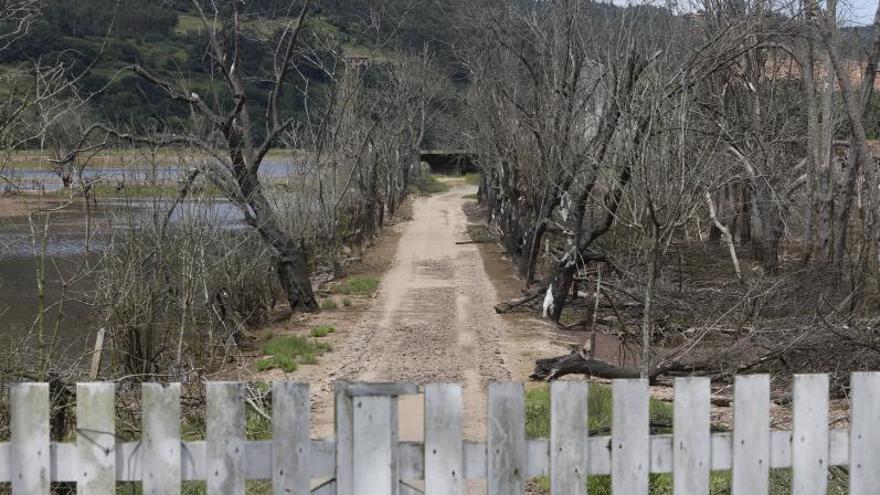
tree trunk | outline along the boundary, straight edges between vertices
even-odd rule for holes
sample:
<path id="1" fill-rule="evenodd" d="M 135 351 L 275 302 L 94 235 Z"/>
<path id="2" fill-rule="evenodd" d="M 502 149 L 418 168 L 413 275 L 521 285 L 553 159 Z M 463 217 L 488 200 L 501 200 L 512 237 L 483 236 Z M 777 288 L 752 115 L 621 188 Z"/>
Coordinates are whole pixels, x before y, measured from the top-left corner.
<path id="1" fill-rule="evenodd" d="M 542 316 L 553 321 L 558 323 L 565 305 L 577 268 L 576 260 L 577 256 L 576 248 L 572 247 L 568 251 L 561 259 L 557 261 L 551 280 L 546 292 L 542 308 Z"/>
<path id="2" fill-rule="evenodd" d="M 303 247 L 289 234 L 279 227 L 275 213 L 270 204 L 257 184 L 256 178 L 248 176 L 241 176 L 239 182 L 252 213 L 249 221 L 265 241 L 273 248 L 277 255 L 276 270 L 282 287 L 286 294 L 291 311 L 316 312 L 319 307 L 312 288 Z"/>
<path id="3" fill-rule="evenodd" d="M 653 330 L 652 314 L 653 298 L 655 289 L 657 273 L 658 259 L 656 229 L 652 229 L 653 231 L 652 247 L 647 254 L 647 281 L 645 289 L 645 298 L 643 312 L 643 318 L 641 332 L 641 378 L 647 378 L 650 371 L 651 357 L 651 346 Z"/>
<path id="4" fill-rule="evenodd" d="M 739 229 L 739 238 L 741 244 L 749 244 L 752 240 L 751 217 L 751 194 L 749 184 L 744 184 L 740 187 L 741 193 L 741 203 L 740 207 L 741 211 L 739 218 L 740 224 Z"/>

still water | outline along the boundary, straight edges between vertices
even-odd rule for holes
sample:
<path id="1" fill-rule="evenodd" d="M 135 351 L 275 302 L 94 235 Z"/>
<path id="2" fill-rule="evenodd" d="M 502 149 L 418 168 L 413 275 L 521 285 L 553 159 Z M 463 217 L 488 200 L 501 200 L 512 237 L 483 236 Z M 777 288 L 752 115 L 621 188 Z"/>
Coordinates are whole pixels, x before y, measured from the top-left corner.
<path id="1" fill-rule="evenodd" d="M 5 346 L 26 336 L 33 330 L 35 318 L 39 311 L 37 271 L 43 265 L 46 275 L 45 299 L 48 305 L 60 298 L 64 281 L 79 273 L 84 273 L 98 261 L 108 239 L 114 232 L 135 230 L 144 225 L 162 221 L 170 205 L 169 198 L 103 198 L 95 204 L 86 205 L 81 202 L 70 208 L 47 214 L 7 216 L 0 214 L 0 346 Z M 83 349 L 94 336 L 97 329 L 90 319 L 88 293 L 96 283 L 90 275 L 77 277 L 68 287 L 63 322 L 62 345 Z M 195 201 L 183 201 L 176 207 L 171 218 L 172 224 L 190 219 L 207 219 L 226 229 L 244 228 L 242 213 L 234 206 L 221 198 Z M 123 181 L 174 184 L 183 172 L 179 167 L 152 168 L 148 170 L 106 167 L 88 173 Z M 50 191 L 61 187 L 59 179 L 50 171 L 35 169 L 15 170 L 14 175 L 21 185 L 32 191 Z M 261 175 L 267 178 L 285 177 L 289 171 L 288 161 L 266 161 L 261 168 Z M 48 311 L 45 321 L 54 323 L 57 311 Z"/>

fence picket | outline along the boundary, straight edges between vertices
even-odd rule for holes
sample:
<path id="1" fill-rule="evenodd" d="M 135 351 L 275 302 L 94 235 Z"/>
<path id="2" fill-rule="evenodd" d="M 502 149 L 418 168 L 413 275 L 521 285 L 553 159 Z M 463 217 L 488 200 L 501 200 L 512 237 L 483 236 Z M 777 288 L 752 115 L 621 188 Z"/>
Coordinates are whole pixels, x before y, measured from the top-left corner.
<path id="1" fill-rule="evenodd" d="M 77 469 L 77 493 L 87 495 L 107 495 L 116 493 L 115 408 L 115 387 L 113 383 L 81 383 L 76 385 L 76 424 L 77 428 L 76 445 L 80 464 Z"/>
<path id="2" fill-rule="evenodd" d="M 397 445 L 392 445 L 392 401 L 397 399 L 387 396 L 360 396 L 353 398 L 354 407 L 353 422 L 353 456 L 355 460 L 353 472 L 353 485 L 358 493 L 392 494 L 397 483 L 393 471 L 394 456 L 392 450 Z"/>
<path id="3" fill-rule="evenodd" d="M 556 495 L 575 495 L 587 493 L 586 481 L 588 461 L 588 422 L 588 384 L 583 382 L 564 382 L 554 381 L 550 387 L 551 399 L 550 468 L 551 494 Z"/>
<path id="4" fill-rule="evenodd" d="M 347 390 L 353 383 L 343 380 L 337 380 L 334 385 L 335 431 L 336 445 L 336 495 L 354 495 L 353 478 L 353 399 Z"/>
<path id="5" fill-rule="evenodd" d="M 612 492 L 633 495 L 648 495 L 650 456 L 648 382 L 645 378 L 628 380 L 617 379 L 613 380 L 611 454 Z"/>
<path id="6" fill-rule="evenodd" d="M 709 477 L 711 464 L 710 397 L 710 383 L 708 378 L 698 377 L 675 378 L 674 387 L 673 436 L 673 486 L 675 495 L 683 495 L 701 493 L 709 493 Z"/>
<path id="7" fill-rule="evenodd" d="M 143 481 L 143 494 L 180 494 L 182 480 L 207 480 L 208 493 L 243 494 L 249 480 L 271 480 L 276 493 L 308 494 L 314 481 L 314 493 L 360 493 L 461 494 L 467 480 L 486 480 L 489 494 L 521 493 L 528 477 L 550 476 L 552 494 L 586 494 L 586 475 L 610 475 L 613 492 L 637 495 L 648 494 L 649 473 L 672 473 L 675 494 L 708 492 L 709 471 L 732 470 L 732 494 L 767 494 L 769 469 L 792 469 L 794 495 L 825 493 L 828 466 L 849 466 L 851 494 L 875 493 L 880 480 L 880 373 L 853 373 L 851 429 L 828 430 L 828 377 L 824 375 L 795 375 L 793 383 L 793 426 L 791 431 L 769 431 L 769 377 L 765 375 L 737 376 L 735 382 L 733 431 L 713 433 L 709 430 L 709 380 L 695 377 L 676 379 L 673 433 L 649 434 L 649 392 L 646 380 L 615 380 L 613 384 L 613 412 L 611 436 L 589 436 L 586 430 L 588 387 L 583 381 L 551 383 L 550 438 L 526 439 L 523 386 L 517 383 L 489 384 L 487 441 L 462 441 L 462 387 L 454 384 L 425 385 L 425 442 L 399 442 L 397 395 L 417 393 L 414 383 L 337 383 L 336 438 L 309 440 L 309 385 L 283 382 L 273 383 L 273 439 L 245 440 L 243 385 L 238 383 L 208 383 L 208 440 L 180 441 L 180 385 L 143 384 L 143 433 L 141 441 L 116 442 L 114 436 L 114 385 L 107 383 L 77 383 L 77 434 L 75 442 L 50 442 L 48 384 L 10 385 L 11 441 L 0 443 L 0 483 L 11 483 L 11 494 L 48 494 L 53 482 L 77 483 L 78 494 L 113 494 L 115 482 Z"/>
<path id="8" fill-rule="evenodd" d="M 11 459 L 12 489 L 13 495 L 49 495 L 51 470 L 50 465 L 49 398 L 49 383 L 19 383 L 11 385 L 10 394 Z"/>
<path id="9" fill-rule="evenodd" d="M 310 441 L 309 437 L 310 417 L 309 387 L 307 383 L 274 382 L 272 392 L 272 419 L 273 427 L 272 450 L 272 476 L 274 493 L 300 495 L 309 494 L 310 483 Z"/>
<path id="10" fill-rule="evenodd" d="M 769 413 L 769 377 L 765 375 L 743 375 L 735 377 L 734 394 L 734 427 L 732 489 L 732 495 L 759 495 L 768 493 L 769 458 L 770 446 Z"/>
<path id="11" fill-rule="evenodd" d="M 851 417 L 850 448 L 850 495 L 865 495 L 874 494 L 880 482 L 880 430 L 877 426 L 880 422 L 880 373 L 874 372 L 856 372 L 851 375 L 851 392 L 852 396 Z"/>
<path id="12" fill-rule="evenodd" d="M 207 494 L 228 495 L 243 495 L 245 491 L 244 457 L 245 453 L 244 439 L 245 429 L 245 419 L 243 385 L 235 382 L 208 382 L 206 387 L 207 397 Z"/>
<path id="13" fill-rule="evenodd" d="M 794 375 L 793 397 L 794 395 L 792 445 L 793 493 L 797 495 L 824 495 L 827 491 L 827 475 L 829 446 L 828 419 L 828 376 L 824 374 L 801 375 Z"/>
<path id="14" fill-rule="evenodd" d="M 143 460 L 142 465 L 143 493 L 147 495 L 164 495 L 179 494 L 181 489 L 181 453 L 180 430 L 180 383 L 165 384 L 155 383 L 143 383 L 142 388 L 143 418 Z"/>
<path id="15" fill-rule="evenodd" d="M 424 420 L 425 442 L 424 451 L 425 479 L 425 495 L 454 495 L 462 493 L 464 471 L 463 464 L 462 419 L 462 387 L 456 384 L 433 384 L 425 386 Z"/>
<path id="16" fill-rule="evenodd" d="M 489 495 L 504 495 L 522 493 L 526 472 L 526 449 L 523 384 L 519 383 L 490 383 L 488 391 L 488 465 L 487 482 Z"/>

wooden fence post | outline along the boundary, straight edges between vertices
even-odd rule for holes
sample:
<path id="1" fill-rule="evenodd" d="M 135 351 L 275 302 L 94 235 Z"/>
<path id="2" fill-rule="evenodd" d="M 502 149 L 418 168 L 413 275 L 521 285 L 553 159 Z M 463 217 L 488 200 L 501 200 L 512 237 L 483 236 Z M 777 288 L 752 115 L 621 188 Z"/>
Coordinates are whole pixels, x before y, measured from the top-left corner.
<path id="1" fill-rule="evenodd" d="M 874 372 L 857 372 L 852 374 L 851 381 L 852 405 L 851 413 L 849 482 L 851 495 L 873 495 L 880 486 L 880 426 L 880 373 Z"/>
<path id="2" fill-rule="evenodd" d="M 392 423 L 393 417 L 392 396 L 360 396 L 353 398 L 354 405 L 353 424 L 353 457 L 355 461 L 353 471 L 353 484 L 358 493 L 364 493 L 388 495 L 395 493 L 398 482 L 397 473 L 394 464 L 394 451 L 398 447 L 392 444 L 393 429 L 398 425 Z"/>
<path id="3" fill-rule="evenodd" d="M 734 411 L 732 495 L 767 495 L 770 458 L 769 402 L 769 377 L 765 375 L 741 375 L 735 377 L 734 394 Z"/>
<path id="4" fill-rule="evenodd" d="M 335 427 L 336 449 L 336 495 L 355 495 L 353 481 L 353 417 L 352 398 L 347 391 L 352 382 L 337 380 L 334 386 Z"/>
<path id="5" fill-rule="evenodd" d="M 244 468 L 245 447 L 244 443 L 245 427 L 245 419 L 243 385 L 235 382 L 208 382 L 206 386 L 207 398 L 207 439 L 206 443 L 207 465 L 206 473 L 207 479 L 207 491 L 209 495 L 244 495 L 246 482 Z"/>
<path id="6" fill-rule="evenodd" d="M 180 432 L 180 384 L 143 383 L 142 389 L 143 424 L 142 441 L 142 462 L 143 491 L 144 495 L 168 495 L 179 494 L 181 490 L 181 455 Z"/>
<path id="7" fill-rule="evenodd" d="M 611 449 L 612 492 L 631 495 L 647 495 L 650 469 L 649 400 L 648 381 L 644 379 L 614 379 L 613 384 L 613 398 Z"/>
<path id="8" fill-rule="evenodd" d="M 489 383 L 488 396 L 488 459 L 487 482 L 489 495 L 504 495 L 522 493 L 525 484 L 527 463 L 526 448 L 523 387 L 521 383 L 496 383 Z"/>
<path id="9" fill-rule="evenodd" d="M 828 376 L 824 374 L 794 375 L 793 393 L 794 397 L 792 441 L 792 462 L 793 480 L 792 487 L 794 495 L 825 495 L 827 491 L 827 476 L 829 445 L 828 418 Z"/>
<path id="10" fill-rule="evenodd" d="M 12 385 L 10 391 L 11 462 L 12 488 L 13 495 L 49 495 L 51 475 L 50 460 L 49 401 L 49 383 L 18 383 Z"/>
<path id="11" fill-rule="evenodd" d="M 687 377 L 674 380 L 673 445 L 673 486 L 675 495 L 683 495 L 709 493 L 709 482 L 711 462 L 710 401 L 710 382 L 708 378 L 700 377 Z"/>
<path id="12" fill-rule="evenodd" d="M 77 493 L 83 495 L 111 495 L 116 493 L 116 452 L 115 429 L 115 385 L 111 383 L 79 383 L 76 387 L 76 447 L 79 459 L 77 471 Z"/>
<path id="13" fill-rule="evenodd" d="M 425 475 L 425 495 L 460 495 L 463 491 L 463 478 L 464 474 L 462 432 L 462 387 L 456 384 L 432 384 L 425 387 L 424 427 L 425 435 L 424 455 Z"/>
<path id="14" fill-rule="evenodd" d="M 564 382 L 554 381 L 550 386 L 551 399 L 550 476 L 552 495 L 585 495 L 588 460 L 588 384 L 583 382 Z"/>
<path id="15" fill-rule="evenodd" d="M 272 422 L 273 428 L 272 451 L 273 492 L 279 494 L 306 495 L 310 494 L 310 430 L 310 406 L 309 387 L 307 383 L 276 382 L 272 383 Z"/>

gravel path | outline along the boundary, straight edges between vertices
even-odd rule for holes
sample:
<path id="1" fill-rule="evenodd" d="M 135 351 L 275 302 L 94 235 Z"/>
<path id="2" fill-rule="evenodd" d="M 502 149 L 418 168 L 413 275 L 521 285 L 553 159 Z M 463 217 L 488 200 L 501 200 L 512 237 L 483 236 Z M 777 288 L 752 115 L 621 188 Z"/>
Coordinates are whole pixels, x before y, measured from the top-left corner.
<path id="1" fill-rule="evenodd" d="M 456 382 L 464 385 L 464 434 L 466 438 L 483 438 L 485 434 L 485 393 L 487 380 L 510 380 L 510 374 L 502 358 L 501 338 L 505 324 L 492 307 L 498 302 L 495 289 L 484 268 L 478 247 L 474 244 L 455 244 L 468 239 L 465 232 L 467 221 L 462 209 L 463 196 L 475 192 L 475 187 L 466 185 L 461 181 L 449 181 L 449 192 L 415 200 L 412 219 L 404 227 L 392 266 L 382 279 L 378 295 L 357 325 L 350 338 L 332 353 L 333 369 L 328 369 L 320 387 L 314 387 L 314 433 L 320 436 L 332 434 L 332 380 L 339 379 L 374 381 L 409 381 L 421 384 L 435 382 Z M 422 440 L 422 397 L 401 397 L 401 440 Z"/>

